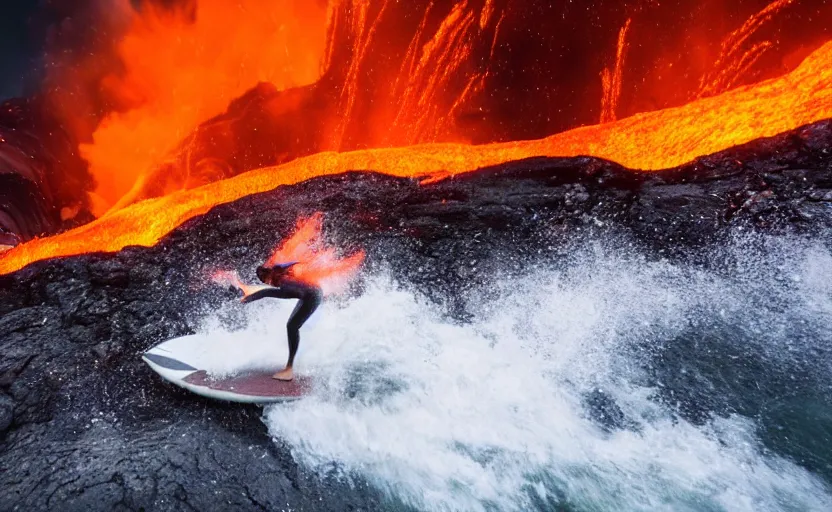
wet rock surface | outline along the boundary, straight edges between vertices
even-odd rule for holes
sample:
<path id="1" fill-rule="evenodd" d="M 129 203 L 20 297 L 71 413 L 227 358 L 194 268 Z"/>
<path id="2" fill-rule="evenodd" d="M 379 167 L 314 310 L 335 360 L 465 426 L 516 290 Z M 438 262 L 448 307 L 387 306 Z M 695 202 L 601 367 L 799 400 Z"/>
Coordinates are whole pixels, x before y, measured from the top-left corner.
<path id="1" fill-rule="evenodd" d="M 346 249 L 364 247 L 369 270 L 382 269 L 444 306 L 451 318 L 466 320 L 465 294 L 495 271 L 520 272 L 537 258 L 560 258 L 576 237 L 623 233 L 655 258 L 689 258 L 697 249 L 721 243 L 736 229 L 810 236 L 830 243 L 832 223 L 832 122 L 827 121 L 720 153 L 679 168 L 656 173 L 634 173 L 609 162 L 588 158 L 525 160 L 426 185 L 364 171 L 318 179 L 224 204 L 178 228 L 154 248 L 128 248 L 115 255 L 96 254 L 38 263 L 0 280 L 0 510 L 147 510 L 216 509 L 369 510 L 392 506 L 364 482 L 346 483 L 308 473 L 294 461 L 288 448 L 268 436 L 259 408 L 207 401 L 164 383 L 139 359 L 141 352 L 170 337 L 191 333 L 206 310 L 235 296 L 207 282 L 208 270 L 235 267 L 248 280 L 275 242 L 290 233 L 299 216 L 322 210 L 328 238 Z M 627 421 L 600 395 L 587 397 L 610 429 Z"/>

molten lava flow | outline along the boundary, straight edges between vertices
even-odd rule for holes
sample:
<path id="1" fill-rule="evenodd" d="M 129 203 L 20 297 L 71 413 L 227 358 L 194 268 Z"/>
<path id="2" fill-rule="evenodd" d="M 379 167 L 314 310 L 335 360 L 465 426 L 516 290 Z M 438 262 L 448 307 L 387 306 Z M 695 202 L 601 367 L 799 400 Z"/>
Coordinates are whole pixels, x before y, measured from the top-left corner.
<path id="1" fill-rule="evenodd" d="M 368 25 L 368 17 L 369 3 L 365 0 L 353 0 L 350 12 L 353 16 L 349 21 L 350 31 L 355 35 L 353 54 L 340 97 L 340 108 L 341 114 L 331 144 L 331 148 L 338 150 L 342 145 L 347 125 L 352 115 L 353 108 L 356 102 L 358 87 L 359 72 L 366 56 L 369 47 L 377 30 L 379 24 L 389 5 L 389 0 L 384 0 L 380 11 L 371 24 Z M 334 45 L 334 40 L 329 43 Z"/>
<path id="2" fill-rule="evenodd" d="M 490 19 L 493 14 L 494 10 L 493 0 L 486 0 L 481 12 L 479 23 L 481 31 L 485 29 L 488 24 Z"/>
<path id="3" fill-rule="evenodd" d="M 701 99 L 680 107 L 642 114 L 607 124 L 580 128 L 538 140 L 482 145 L 439 143 L 400 148 L 371 149 L 343 153 L 325 152 L 274 167 L 259 169 L 227 180 L 135 204 L 91 223 L 59 235 L 22 244 L 0 255 L 0 273 L 12 272 L 32 262 L 48 258 L 100 251 L 114 252 L 128 245 L 150 246 L 186 220 L 206 212 L 214 206 L 252 194 L 317 177 L 359 169 L 376 171 L 395 176 L 414 177 L 443 173 L 449 176 L 504 162 L 537 156 L 566 156 L 589 155 L 609 159 L 635 169 L 654 170 L 671 167 L 762 137 L 772 136 L 807 124 L 832 117 L 832 45 L 832 41 L 814 52 L 793 72 L 778 78 L 735 89 L 719 96 Z"/>
<path id="4" fill-rule="evenodd" d="M 369 58 L 382 42 L 375 42 L 375 36 L 391 7 L 389 0 L 384 0 L 376 14 L 370 16 L 370 4 L 365 0 L 342 0 L 339 4 L 348 5 L 350 9 L 336 9 L 331 21 L 327 53 L 324 60 L 328 70 L 333 67 L 334 45 L 344 42 L 336 40 L 339 30 L 345 30 L 351 43 L 352 50 L 340 90 L 338 108 L 333 112 L 332 133 L 323 148 L 340 151 L 353 147 L 373 147 L 414 144 L 442 140 L 461 140 L 453 131 L 453 121 L 460 108 L 475 94 L 483 88 L 486 71 L 474 63 L 474 48 L 479 43 L 491 41 L 491 56 L 496 46 L 497 35 L 505 12 L 494 25 L 496 9 L 492 1 L 486 2 L 479 13 L 470 1 L 455 3 L 430 37 L 429 20 L 436 10 L 434 2 L 429 2 L 395 71 Z M 393 87 L 373 85 L 368 92 L 366 83 L 376 68 L 383 68 L 381 74 Z M 373 107 L 359 119 L 358 103 L 369 98 Z"/>
<path id="5" fill-rule="evenodd" d="M 449 15 L 445 18 L 432 39 L 424 45 L 418 64 L 412 69 L 400 103 L 400 107 L 393 123 L 394 130 L 402 130 L 404 135 L 398 139 L 411 143 L 421 140 L 435 140 L 436 131 L 443 118 L 437 110 L 440 103 L 436 98 L 440 91 L 444 91 L 454 74 L 470 56 L 476 35 L 474 30 L 476 26 L 474 12 L 469 10 L 467 1 L 456 4 Z"/>
<path id="6" fill-rule="evenodd" d="M 131 27 L 119 44 L 118 51 L 125 70 L 108 76 L 103 85 L 111 97 L 115 97 L 122 108 L 106 117 L 95 131 L 92 144 L 81 145 L 80 150 L 97 182 L 94 212 L 98 216 L 114 205 L 133 187 L 142 187 L 144 176 L 166 159 L 174 148 L 202 122 L 224 111 L 230 102 L 260 82 L 270 82 L 280 89 L 312 83 L 320 77 L 320 62 L 324 51 L 326 28 L 326 8 L 318 2 L 302 0 L 249 0 L 243 3 L 224 0 L 200 0 L 195 6 L 190 2 L 172 11 L 155 8 L 153 3 L 144 3 L 141 11 L 132 11 Z"/>
<path id="7" fill-rule="evenodd" d="M 763 25 L 786 7 L 792 4 L 795 0 L 775 0 L 762 10 L 751 17 L 738 29 L 729 34 L 722 44 L 720 55 L 713 67 L 713 71 L 704 75 L 700 81 L 698 97 L 711 96 L 732 88 L 773 44 L 769 41 L 763 41 L 754 45 L 751 49 L 741 52 L 744 43 Z"/>
<path id="8" fill-rule="evenodd" d="M 411 43 L 397 78 L 393 104 L 399 106 L 385 140 L 385 144 L 402 145 L 437 141 L 451 131 L 455 115 L 470 97 L 482 90 L 487 73 L 472 69 L 471 60 L 475 47 L 487 30 L 491 30 L 495 9 L 492 0 L 487 0 L 478 18 L 467 1 L 457 3 L 443 20 L 433 37 L 421 47 L 421 55 L 416 60 L 416 50 L 421 40 L 426 19 L 430 12 L 430 5 Z M 494 26 L 489 61 L 493 56 L 500 24 L 504 18 L 504 12 Z M 461 88 L 452 84 L 464 84 Z M 405 84 L 400 90 L 399 83 Z"/>
<path id="9" fill-rule="evenodd" d="M 620 31 L 617 45 L 617 49 L 615 65 L 613 70 L 605 68 L 602 73 L 602 86 L 603 90 L 602 103 L 602 110 L 600 120 L 601 124 L 617 120 L 616 113 L 621 92 L 624 55 L 626 48 L 626 38 L 632 20 L 628 19 Z"/>
<path id="10" fill-rule="evenodd" d="M 324 289 L 324 293 L 331 293 L 341 288 L 354 275 L 364 258 L 364 252 L 360 251 L 344 259 L 339 258 L 335 249 L 326 246 L 322 238 L 322 216 L 319 212 L 312 216 L 298 221 L 295 233 L 274 250 L 266 262 L 265 266 L 273 266 L 279 264 L 295 263 L 290 269 L 291 275 L 299 280 L 320 286 Z"/>

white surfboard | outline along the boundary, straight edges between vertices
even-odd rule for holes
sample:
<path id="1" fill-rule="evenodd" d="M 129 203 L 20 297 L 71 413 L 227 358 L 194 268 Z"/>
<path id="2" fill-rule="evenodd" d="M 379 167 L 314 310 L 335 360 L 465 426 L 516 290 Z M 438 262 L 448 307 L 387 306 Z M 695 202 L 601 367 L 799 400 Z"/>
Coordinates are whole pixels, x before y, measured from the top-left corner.
<path id="1" fill-rule="evenodd" d="M 153 347 L 142 355 L 142 359 L 157 373 L 164 379 L 193 393 L 210 398 L 245 403 L 271 403 L 300 399 L 311 390 L 311 378 L 300 376 L 289 382 L 275 380 L 271 376 L 279 369 L 259 370 L 247 370 L 218 377 L 212 376 L 206 369 L 206 357 L 203 337 L 199 335 L 190 335 L 169 340 Z"/>

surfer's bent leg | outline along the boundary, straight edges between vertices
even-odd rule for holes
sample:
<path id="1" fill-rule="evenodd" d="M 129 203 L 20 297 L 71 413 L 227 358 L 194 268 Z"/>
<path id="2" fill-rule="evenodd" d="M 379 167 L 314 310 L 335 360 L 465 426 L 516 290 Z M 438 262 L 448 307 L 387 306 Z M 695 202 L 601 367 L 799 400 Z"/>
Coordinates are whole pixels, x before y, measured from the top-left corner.
<path id="1" fill-rule="evenodd" d="M 314 312 L 322 302 L 323 292 L 319 287 L 294 280 L 283 278 L 277 287 L 274 283 L 269 287 L 242 298 L 244 303 L 250 302 L 268 297 L 299 300 L 287 323 L 287 329 L 289 349 L 289 357 L 286 367 L 272 376 L 278 380 L 289 381 L 293 379 L 292 365 L 300 342 L 299 330 Z"/>
<path id="2" fill-rule="evenodd" d="M 300 340 L 299 331 L 301 327 L 311 316 L 321 303 L 322 299 L 322 294 L 320 289 L 314 289 L 298 302 L 287 323 L 287 331 L 289 347 L 289 356 L 286 368 L 292 368 L 295 356 L 298 349 Z"/>

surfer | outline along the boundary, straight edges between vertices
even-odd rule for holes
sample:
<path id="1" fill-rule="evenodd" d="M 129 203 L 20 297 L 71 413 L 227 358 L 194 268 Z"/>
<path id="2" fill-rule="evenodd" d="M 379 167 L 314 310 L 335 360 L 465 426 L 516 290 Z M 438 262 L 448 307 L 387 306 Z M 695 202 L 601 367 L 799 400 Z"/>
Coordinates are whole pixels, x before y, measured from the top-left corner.
<path id="1" fill-rule="evenodd" d="M 297 263 L 287 263 L 258 267 L 256 272 L 258 279 L 269 286 L 243 297 L 242 302 L 249 303 L 267 297 L 283 299 L 295 299 L 299 301 L 289 318 L 287 325 L 289 352 L 288 361 L 285 368 L 273 375 L 274 380 L 289 381 L 293 379 L 293 365 L 295 356 L 299 346 L 300 338 L 299 331 L 302 325 L 307 321 L 322 302 L 323 292 L 319 286 L 295 278 L 291 272 L 291 267 Z"/>

